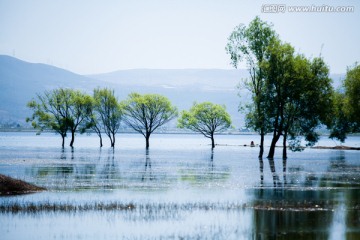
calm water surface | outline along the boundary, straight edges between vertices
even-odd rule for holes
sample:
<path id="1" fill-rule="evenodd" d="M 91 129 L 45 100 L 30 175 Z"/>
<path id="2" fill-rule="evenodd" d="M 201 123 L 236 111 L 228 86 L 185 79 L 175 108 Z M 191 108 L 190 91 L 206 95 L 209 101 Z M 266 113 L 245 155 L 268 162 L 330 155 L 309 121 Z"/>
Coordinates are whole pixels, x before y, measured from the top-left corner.
<path id="1" fill-rule="evenodd" d="M 317 149 L 308 149 L 300 153 L 289 153 L 289 158 L 285 161 L 281 159 L 282 148 L 277 149 L 275 160 L 257 159 L 258 148 L 246 147 L 252 140 L 258 143 L 259 137 L 251 135 L 230 136 L 222 135 L 216 137 L 217 148 L 211 151 L 208 139 L 195 135 L 172 135 L 158 134 L 151 137 L 150 150 L 146 152 L 144 138 L 136 134 L 118 134 L 115 150 L 111 149 L 106 139 L 102 150 L 98 146 L 98 138 L 94 135 L 78 135 L 73 148 L 60 148 L 61 137 L 48 133 L 37 136 L 33 133 L 0 133 L 0 173 L 48 188 L 48 192 L 10 197 L 0 197 L 0 225 L 1 239 L 290 239 L 360 239 L 360 152 Z M 360 137 L 350 137 L 344 145 L 360 147 Z M 324 138 L 317 144 L 323 146 L 335 146 L 337 142 Z M 20 206 L 22 210 L 14 211 L 14 206 Z M 266 140 L 267 147 L 271 140 L 269 136 Z"/>

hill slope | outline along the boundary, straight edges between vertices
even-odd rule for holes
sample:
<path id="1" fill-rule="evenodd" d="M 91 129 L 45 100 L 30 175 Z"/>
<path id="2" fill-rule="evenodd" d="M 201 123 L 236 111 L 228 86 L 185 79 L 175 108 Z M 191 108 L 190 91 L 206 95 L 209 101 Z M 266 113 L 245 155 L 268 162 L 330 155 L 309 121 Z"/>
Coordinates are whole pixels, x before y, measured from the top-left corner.
<path id="1" fill-rule="evenodd" d="M 95 81 L 87 77 L 79 75 L 73 73 L 59 68 L 44 64 L 29 63 L 9 56 L 0 55 L 0 82 L 1 86 L 0 103 L 0 118 L 2 122 L 13 121 L 23 123 L 25 119 L 30 113 L 26 106 L 26 103 L 36 96 L 36 93 L 41 93 L 47 90 L 59 87 L 70 87 L 85 90 L 92 86 L 96 86 Z"/>
<path id="2" fill-rule="evenodd" d="M 232 118 L 234 125 L 238 127 L 243 124 L 243 119 L 242 115 L 238 113 L 238 109 L 239 101 L 237 85 L 241 79 L 247 77 L 247 71 L 243 70 L 200 69 L 175 69 L 167 70 L 145 69 L 136 69 L 134 70 L 125 70 L 96 75 L 90 75 L 91 78 L 97 79 L 104 83 L 110 84 L 114 87 L 117 94 L 121 99 L 125 98 L 130 92 L 149 93 L 158 93 L 166 96 L 181 110 L 190 108 L 194 101 L 200 102 L 207 101 L 219 104 L 225 105 Z M 245 93 L 241 95 L 245 96 Z"/>
<path id="3" fill-rule="evenodd" d="M 69 71 L 45 64 L 38 64 L 26 62 L 9 56 L 0 55 L 0 123 L 16 122 L 24 125 L 26 117 L 30 116 L 31 112 L 26 108 L 26 103 L 36 96 L 36 94 L 59 87 L 72 88 L 84 91 L 91 93 L 94 88 L 99 87 L 107 87 L 113 89 L 120 100 L 125 99 L 129 93 L 133 92 L 146 93 L 156 93 L 164 95 L 170 99 L 174 105 L 176 105 L 180 111 L 189 108 L 194 101 L 200 102 L 207 101 L 225 105 L 232 118 L 234 126 L 238 128 L 244 126 L 244 118 L 242 114 L 238 112 L 239 102 L 244 103 L 249 100 L 250 94 L 245 90 L 241 90 L 239 99 L 237 86 L 240 81 L 248 76 L 247 70 L 196 69 L 159 70 L 155 69 L 144 69 L 124 70 L 101 74 L 84 76 L 73 73 Z M 345 76 L 341 74 L 332 75 L 334 81 L 334 85 L 339 87 L 340 79 Z"/>

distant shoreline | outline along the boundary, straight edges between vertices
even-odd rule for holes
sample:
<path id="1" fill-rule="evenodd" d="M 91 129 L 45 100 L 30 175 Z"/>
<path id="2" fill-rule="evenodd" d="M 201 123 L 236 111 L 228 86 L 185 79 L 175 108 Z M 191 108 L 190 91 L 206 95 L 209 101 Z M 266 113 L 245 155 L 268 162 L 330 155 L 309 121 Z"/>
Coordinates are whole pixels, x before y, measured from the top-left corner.
<path id="1" fill-rule="evenodd" d="M 35 129 L 27 128 L 0 128 L 0 132 L 25 132 L 36 133 L 40 131 Z M 192 132 L 186 131 L 180 131 L 170 130 L 168 131 L 159 131 L 152 133 L 155 134 L 175 134 L 194 135 L 198 135 L 199 133 Z M 218 133 L 215 135 L 258 135 L 258 133 L 254 132 L 243 132 L 236 131 L 232 132 L 228 132 Z M 139 134 L 138 132 L 130 130 L 121 130 L 117 133 L 120 134 Z M 45 130 L 40 132 L 41 133 L 52 133 L 56 134 L 56 132 L 52 130 Z M 91 131 L 82 134 L 85 134 L 90 133 L 90 134 L 94 133 L 95 135 L 95 132 Z M 101 133 L 105 134 L 104 132 Z"/>
<path id="2" fill-rule="evenodd" d="M 360 147 L 356 147 L 342 146 L 326 147 L 328 146 L 317 146 L 315 147 L 310 147 L 313 149 L 327 149 L 342 150 L 360 150 Z"/>
<path id="3" fill-rule="evenodd" d="M 0 132 L 32 132 L 36 133 L 40 131 L 37 130 L 32 128 L 0 128 Z M 198 133 L 191 132 L 185 131 L 180 131 L 170 130 L 168 131 L 160 131 L 152 133 L 154 134 L 175 134 L 194 135 L 198 135 Z M 250 132 L 243 131 L 245 132 L 238 131 L 234 131 L 232 132 L 228 132 L 218 133 L 215 135 L 259 135 L 258 133 L 254 132 Z M 131 130 L 121 130 L 117 133 L 122 134 L 137 134 L 139 133 Z M 52 130 L 45 130 L 40 133 L 52 133 L 56 134 L 56 132 Z M 348 134 L 348 136 L 360 136 L 360 133 L 351 133 L 353 134 Z M 322 133 L 321 136 L 329 136 L 329 133 Z M 266 134 L 267 136 L 272 135 L 272 133 L 268 133 L 270 134 Z M 91 131 L 89 132 L 86 133 L 96 133 Z M 82 134 L 87 134 L 85 133 L 84 133 Z"/>

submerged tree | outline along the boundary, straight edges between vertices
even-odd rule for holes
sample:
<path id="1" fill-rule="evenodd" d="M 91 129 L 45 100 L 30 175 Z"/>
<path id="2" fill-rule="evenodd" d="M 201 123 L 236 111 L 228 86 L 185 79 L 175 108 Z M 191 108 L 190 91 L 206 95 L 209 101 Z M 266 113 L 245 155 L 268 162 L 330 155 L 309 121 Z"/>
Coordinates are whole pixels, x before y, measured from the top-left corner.
<path id="1" fill-rule="evenodd" d="M 69 125 L 69 129 L 71 133 L 71 140 L 70 145 L 72 148 L 74 143 L 75 137 L 75 132 L 78 130 L 80 125 L 82 128 L 86 127 L 86 123 L 85 123 L 87 118 L 91 113 L 93 105 L 92 104 L 92 100 L 91 96 L 88 95 L 80 92 L 81 91 L 70 90 L 66 90 L 71 92 L 70 93 L 70 101 L 68 121 Z"/>
<path id="2" fill-rule="evenodd" d="M 257 16 L 253 21 L 251 21 L 248 27 L 242 24 L 236 27 L 228 39 L 228 42 L 226 48 L 226 52 L 230 55 L 232 64 L 236 69 L 239 63 L 243 61 L 246 62 L 250 77 L 250 81 L 245 84 L 252 94 L 253 103 L 247 106 L 248 111 L 246 115 L 246 119 L 247 127 L 251 128 L 260 133 L 260 145 L 259 158 L 263 157 L 264 145 L 264 137 L 266 133 L 270 132 L 269 124 L 267 120 L 265 106 L 267 104 L 264 97 L 265 86 L 264 71 L 262 68 L 262 63 L 269 45 L 272 40 L 277 37 L 271 25 L 263 21 Z"/>
<path id="3" fill-rule="evenodd" d="M 268 102 L 266 114 L 273 126 L 273 136 L 268 156 L 269 159 L 274 157 L 276 144 L 280 137 L 283 136 L 283 158 L 287 158 L 286 147 L 286 142 L 289 134 L 293 143 L 298 144 L 297 137 L 304 136 L 309 146 L 318 141 L 318 135 L 315 130 L 322 124 L 329 125 L 329 116 L 332 110 L 331 105 L 333 92 L 328 68 L 321 58 L 316 58 L 311 62 L 302 55 L 296 55 L 292 46 L 277 39 L 269 46 L 269 50 L 264 61 L 264 74 L 266 78 L 266 101 Z M 297 148 L 291 148 L 293 151 Z"/>
<path id="4" fill-rule="evenodd" d="M 83 124 L 86 117 L 91 110 L 92 106 L 91 97 L 81 92 L 70 89 L 59 88 L 51 91 L 47 91 L 42 95 L 37 95 L 37 101 L 33 100 L 28 103 L 28 107 L 34 111 L 32 117 L 27 119 L 27 121 L 32 121 L 33 127 L 41 130 L 48 129 L 54 130 L 62 136 L 62 146 L 64 147 L 65 138 L 67 134 L 67 130 L 71 132 L 71 139 L 70 146 L 73 147 L 76 132 L 81 124 Z"/>
<path id="5" fill-rule="evenodd" d="M 103 129 L 110 140 L 111 147 L 115 147 L 115 136 L 119 129 L 120 125 L 123 115 L 123 109 L 114 94 L 114 91 L 106 88 L 102 89 L 94 89 L 94 98 L 95 104 L 94 102 L 95 111 L 99 114 L 101 121 Z"/>
<path id="6" fill-rule="evenodd" d="M 348 133 L 360 132 L 360 70 L 360 66 L 356 63 L 352 68 L 348 68 L 345 80 L 344 80 L 342 88 L 337 91 L 335 95 L 334 101 L 335 115 L 334 113 L 333 124 L 330 136 L 331 138 L 335 138 L 343 142 L 344 142 Z"/>
<path id="7" fill-rule="evenodd" d="M 283 139 L 283 158 L 287 158 L 287 148 L 286 141 L 290 135 L 290 149 L 294 151 L 302 150 L 304 148 L 299 147 L 300 141 L 297 139 L 302 136 L 305 138 L 306 146 L 312 146 L 319 140 L 319 135 L 317 132 L 317 128 L 322 125 L 331 126 L 331 117 L 333 110 L 332 108 L 333 90 L 329 76 L 329 70 L 322 58 L 315 58 L 311 61 L 307 59 L 302 55 L 297 55 L 294 58 L 291 76 L 286 84 L 285 82 L 284 90 L 287 91 L 287 100 L 285 101 L 284 114 Z"/>
<path id="8" fill-rule="evenodd" d="M 220 105 L 207 102 L 197 104 L 195 102 L 189 111 L 182 111 L 179 119 L 178 120 L 178 128 L 185 128 L 202 134 L 206 137 L 211 139 L 212 148 L 215 148 L 214 134 L 221 132 L 231 127 L 231 117 L 226 111 L 225 107 Z"/>
<path id="9" fill-rule="evenodd" d="M 288 44 L 284 44 L 276 38 L 269 47 L 266 57 L 266 60 L 262 63 L 264 67 L 264 72 L 266 80 L 266 90 L 265 97 L 268 104 L 266 107 L 266 115 L 269 121 L 271 122 L 273 130 L 273 135 L 268 156 L 268 158 L 273 158 L 275 151 L 275 147 L 277 142 L 283 133 L 285 123 L 286 119 L 285 112 L 286 103 L 290 96 L 291 89 L 287 89 L 286 87 L 290 81 L 291 77 L 290 73 L 294 70 L 293 65 L 294 57 L 293 59 L 294 49 Z"/>
<path id="10" fill-rule="evenodd" d="M 145 137 L 146 141 L 146 148 L 149 149 L 149 140 L 152 133 L 161 126 L 167 123 L 173 119 L 178 115 L 177 108 L 171 105 L 171 103 L 166 97 L 156 94 L 146 94 L 142 95 L 137 93 L 132 93 L 128 95 L 128 99 L 123 102 L 124 112 L 124 117 L 123 119 L 125 123 L 136 131 L 140 133 Z"/>
<path id="11" fill-rule="evenodd" d="M 69 121 L 68 114 L 70 103 L 70 97 L 69 93 L 59 89 L 56 89 L 52 91 L 46 91 L 43 95 L 37 94 L 37 100 L 33 99 L 27 105 L 33 112 L 32 116 L 26 119 L 27 122 L 32 122 L 33 127 L 42 131 L 45 129 L 51 129 L 60 134 L 62 138 L 62 147 L 64 147 L 65 139 L 67 132 L 69 128 Z"/>
<path id="12" fill-rule="evenodd" d="M 104 146 L 103 145 L 102 138 L 102 133 L 101 135 L 102 130 L 101 117 L 99 113 L 95 110 L 95 102 L 93 99 L 93 108 L 92 108 L 90 113 L 87 117 L 86 123 L 86 127 L 81 130 L 85 133 L 86 129 L 90 129 L 96 133 L 98 135 L 100 143 L 100 147 Z"/>

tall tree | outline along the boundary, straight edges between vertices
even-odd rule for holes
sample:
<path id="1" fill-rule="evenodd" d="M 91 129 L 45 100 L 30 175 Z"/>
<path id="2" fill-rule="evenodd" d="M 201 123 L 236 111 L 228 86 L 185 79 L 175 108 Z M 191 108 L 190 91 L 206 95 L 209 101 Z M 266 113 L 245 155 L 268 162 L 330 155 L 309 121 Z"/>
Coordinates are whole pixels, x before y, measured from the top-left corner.
<path id="1" fill-rule="evenodd" d="M 319 140 L 319 135 L 316 130 L 321 125 L 327 125 L 328 127 L 331 125 L 331 121 L 330 117 L 333 111 L 332 106 L 333 90 L 329 76 L 329 69 L 321 57 L 310 60 L 306 59 L 303 55 L 298 55 L 294 57 L 293 65 L 293 70 L 289 73 L 291 76 L 285 84 L 284 89 L 287 93 L 287 100 L 285 101 L 284 114 L 283 139 L 283 158 L 287 159 L 287 149 L 286 142 L 289 135 L 290 137 L 290 150 L 303 150 L 297 145 L 301 142 L 296 140 L 303 135 L 309 147 L 313 145 Z"/>
<path id="2" fill-rule="evenodd" d="M 225 107 L 220 105 L 208 102 L 204 102 L 198 104 L 196 103 L 191 107 L 189 111 L 182 111 L 179 119 L 178 120 L 178 128 L 185 128 L 202 134 L 206 137 L 211 139 L 212 148 L 215 148 L 214 134 L 221 132 L 231 127 L 231 117 L 226 111 Z"/>
<path id="3" fill-rule="evenodd" d="M 266 22 L 262 21 L 258 16 L 253 21 L 251 21 L 248 27 L 242 24 L 236 27 L 229 37 L 226 48 L 226 52 L 230 55 L 232 65 L 236 68 L 240 62 L 245 61 L 247 65 L 250 77 L 250 81 L 247 81 L 245 85 L 251 91 L 253 103 L 247 106 L 248 111 L 246 115 L 246 119 L 247 127 L 251 128 L 260 133 L 260 143 L 259 158 L 263 157 L 264 147 L 264 137 L 266 133 L 270 132 L 271 127 L 267 120 L 265 108 L 267 103 L 264 98 L 265 82 L 262 64 L 267 50 L 270 43 L 277 35 L 272 28 L 272 26 Z"/>
<path id="4" fill-rule="evenodd" d="M 94 92 L 95 105 L 95 109 L 100 116 L 104 131 L 109 138 L 110 139 L 111 147 L 115 147 L 115 136 L 119 129 L 123 115 L 123 109 L 114 94 L 114 91 L 106 88 L 102 89 L 95 89 Z"/>
<path id="5" fill-rule="evenodd" d="M 360 131 L 360 76 L 360 66 L 356 63 L 352 68 L 348 68 L 345 80 L 344 81 L 345 95 L 346 113 L 348 116 L 350 120 L 352 127 L 351 131 L 356 132 Z"/>
<path id="6" fill-rule="evenodd" d="M 27 119 L 27 121 L 32 121 L 33 126 L 41 130 L 48 128 L 54 130 L 62 136 L 62 146 L 64 147 L 65 138 L 67 134 L 67 130 L 71 132 L 71 139 L 70 146 L 73 147 L 75 136 L 75 132 L 79 130 L 79 126 L 84 123 L 84 120 L 91 110 L 92 106 L 91 97 L 79 91 L 72 90 L 72 89 L 59 88 L 51 91 L 47 91 L 42 95 L 38 95 L 38 101 L 34 100 L 34 99 L 28 103 L 28 107 L 32 109 L 33 113 L 32 117 Z"/>
<path id="7" fill-rule="evenodd" d="M 103 147 L 102 136 L 101 132 L 103 128 L 102 127 L 101 121 L 101 117 L 99 113 L 95 110 L 95 101 L 93 98 L 93 106 L 90 113 L 87 117 L 86 122 L 86 126 L 81 130 L 85 133 L 86 129 L 90 129 L 95 132 L 98 136 L 99 137 L 100 147 Z"/>
<path id="8" fill-rule="evenodd" d="M 75 133 L 78 129 L 79 131 L 79 126 L 86 127 L 86 121 L 87 117 L 91 114 L 92 110 L 92 100 L 91 96 L 88 95 L 79 91 L 78 91 L 66 89 L 63 91 L 69 91 L 68 95 L 70 95 L 70 105 L 68 111 L 68 117 L 69 129 L 71 133 L 71 138 L 70 147 L 73 147 L 74 142 L 75 138 Z"/>
<path id="9" fill-rule="evenodd" d="M 273 136 L 268 156 L 268 158 L 273 158 L 277 141 L 283 134 L 283 158 L 287 157 L 286 148 L 287 150 L 286 142 L 289 134 L 294 143 L 300 143 L 295 139 L 300 136 L 304 136 L 309 145 L 313 145 L 318 139 L 318 135 L 315 130 L 322 124 L 330 125 L 329 116 L 332 111 L 331 106 L 333 90 L 331 84 L 331 80 L 328 75 L 329 70 L 322 58 L 315 58 L 311 61 L 305 58 L 303 55 L 295 54 L 292 46 L 279 40 L 275 40 L 270 46 L 264 62 L 264 73 L 267 79 L 266 89 L 267 115 L 273 125 Z"/>
<path id="10" fill-rule="evenodd" d="M 51 129 L 60 134 L 62 138 L 62 147 L 64 147 L 65 139 L 69 126 L 70 119 L 69 118 L 69 112 L 71 95 L 69 91 L 65 91 L 64 89 L 57 89 L 50 91 L 46 91 L 43 95 L 37 94 L 37 100 L 33 99 L 27 105 L 33 112 L 32 116 L 26 119 L 28 122 L 31 121 L 33 127 L 39 129 L 41 132 L 45 129 Z"/>
<path id="11" fill-rule="evenodd" d="M 137 93 L 132 93 L 128 95 L 128 99 L 123 102 L 124 110 L 124 122 L 136 131 L 140 133 L 145 137 L 146 141 L 146 149 L 150 148 L 149 147 L 149 140 L 152 133 L 161 126 L 167 123 L 176 117 L 178 114 L 177 108 L 171 105 L 171 102 L 166 97 L 156 94 L 146 94 L 142 95 Z"/>
<path id="12" fill-rule="evenodd" d="M 294 71 L 293 65 L 294 57 L 293 59 L 294 49 L 288 44 L 283 44 L 280 40 L 275 39 L 270 46 L 266 56 L 266 60 L 262 63 L 264 68 L 264 73 L 266 76 L 266 95 L 265 97 L 268 104 L 266 108 L 266 114 L 272 125 L 273 131 L 273 136 L 270 147 L 268 158 L 273 158 L 275 151 L 275 147 L 277 142 L 283 133 L 285 121 L 285 112 L 286 102 L 289 98 L 290 89 L 286 87 L 290 81 L 292 72 Z"/>
<path id="13" fill-rule="evenodd" d="M 338 139 L 342 142 L 344 142 L 348 133 L 360 132 L 360 72 L 360 66 L 356 62 L 353 67 L 348 68 L 345 80 L 344 80 L 342 88 L 337 91 L 336 96 L 334 101 L 335 111 L 335 118 L 333 118 L 333 128 L 332 126 L 330 137 Z"/>

